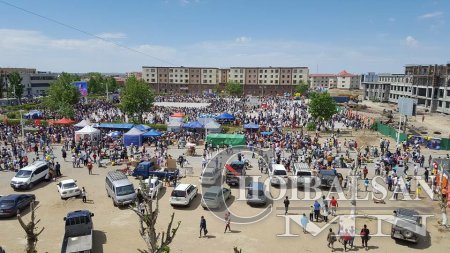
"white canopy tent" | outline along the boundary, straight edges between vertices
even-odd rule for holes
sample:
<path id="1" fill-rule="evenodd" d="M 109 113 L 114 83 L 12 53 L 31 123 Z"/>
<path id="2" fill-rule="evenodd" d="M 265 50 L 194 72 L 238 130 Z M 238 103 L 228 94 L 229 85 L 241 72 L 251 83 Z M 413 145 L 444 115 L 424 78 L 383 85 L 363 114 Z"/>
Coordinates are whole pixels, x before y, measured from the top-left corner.
<path id="1" fill-rule="evenodd" d="M 220 133 L 221 131 L 221 125 L 215 121 L 211 121 L 204 126 L 206 130 L 210 133 Z"/>
<path id="2" fill-rule="evenodd" d="M 86 126 L 90 126 L 91 125 L 91 121 L 90 123 L 89 119 L 85 120 L 87 119 L 83 120 L 73 126 L 76 127 L 82 128 Z"/>
<path id="3" fill-rule="evenodd" d="M 75 131 L 75 141 L 79 141 L 80 139 L 84 139 L 88 138 L 91 140 L 95 140 L 93 139 L 99 140 L 100 138 L 100 130 L 97 129 L 91 126 L 88 125 L 84 127 L 81 130 Z"/>

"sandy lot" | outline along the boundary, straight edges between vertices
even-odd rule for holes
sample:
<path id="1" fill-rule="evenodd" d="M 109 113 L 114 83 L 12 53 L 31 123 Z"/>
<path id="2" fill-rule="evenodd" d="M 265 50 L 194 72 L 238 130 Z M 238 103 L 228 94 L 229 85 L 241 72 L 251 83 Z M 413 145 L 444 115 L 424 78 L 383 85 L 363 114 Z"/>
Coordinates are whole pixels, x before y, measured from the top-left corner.
<path id="1" fill-rule="evenodd" d="M 175 221 L 182 221 L 179 231 L 171 247 L 171 252 L 232 252 L 232 247 L 236 245 L 242 248 L 244 253 L 278 252 L 328 252 L 325 232 L 316 237 L 303 233 L 298 225 L 291 223 L 290 228 L 291 234 L 297 234 L 297 237 L 278 237 L 277 234 L 283 234 L 285 230 L 285 222 L 282 216 L 284 212 L 282 200 L 273 201 L 273 211 L 262 221 L 248 225 L 231 224 L 232 233 L 223 234 L 224 222 L 199 206 L 201 194 L 189 208 L 174 208 L 169 205 L 168 201 L 172 187 L 166 187 L 160 195 L 160 213 L 158 223 L 161 229 L 165 229 L 170 214 L 175 211 Z M 64 231 L 63 218 L 67 212 L 86 208 L 95 213 L 94 222 L 94 252 L 137 252 L 137 248 L 144 248 L 144 243 L 138 233 L 138 222 L 133 212 L 125 208 L 116 208 L 106 194 L 104 183 L 106 172 L 120 167 L 94 168 L 94 175 L 89 175 L 86 168 L 72 168 L 71 163 L 62 161 L 63 179 L 72 178 L 78 180 L 79 186 L 84 186 L 88 193 L 89 203 L 85 204 L 79 199 L 60 200 L 55 182 L 40 184 L 29 192 L 36 194 L 39 205 L 37 214 L 41 221 L 40 226 L 44 226 L 45 230 L 38 240 L 38 252 L 59 252 Z M 429 236 L 416 245 L 395 242 L 389 237 L 373 238 L 369 241 L 370 251 L 377 252 L 418 252 L 424 250 L 432 252 L 444 252 L 450 248 L 448 231 L 439 231 L 437 224 L 438 218 L 430 219 L 427 228 Z M 385 204 L 375 204 L 371 201 L 358 201 L 358 214 L 391 214 L 395 207 L 410 207 L 427 214 L 438 214 L 437 204 L 426 197 L 419 201 L 389 201 Z M 4 246 L 8 252 L 24 252 L 25 236 L 16 218 L 0 220 L 0 245 Z M 262 208 L 249 207 L 245 202 L 233 197 L 228 203 L 232 211 L 244 215 L 250 215 L 262 211 Z M 194 170 L 194 175 L 181 180 L 182 183 L 199 184 L 198 177 L 200 173 L 200 157 L 187 157 Z M 312 201 L 291 201 L 289 215 L 299 215 L 304 212 L 308 213 Z M 10 172 L 0 172 L 0 194 L 14 193 L 8 184 L 14 174 Z M 200 215 L 206 216 L 209 233 L 209 238 L 198 238 Z M 366 223 L 374 234 L 375 232 L 376 220 L 365 218 L 357 219 L 357 229 Z M 346 214 L 350 211 L 343 209 L 351 207 L 349 201 L 341 201 L 338 213 Z M 172 149 L 169 153 L 176 157 L 185 150 Z M 262 175 L 254 168 L 249 171 L 249 175 Z M 302 190 L 287 191 L 289 197 L 293 192 L 303 196 Z M 358 251 L 364 251 L 360 246 L 360 241 L 358 237 L 355 241 Z M 390 225 L 384 223 L 383 232 L 389 233 Z M 271 188 L 272 195 L 277 195 L 278 189 Z M 237 197 L 239 192 L 233 188 L 232 194 Z M 343 249 L 342 244 L 336 243 L 337 248 Z M 330 225 L 336 231 L 337 223 Z M 59 147 L 55 147 L 56 154 L 59 155 Z M 138 180 L 132 179 L 137 188 Z M 29 218 L 29 213 L 25 212 L 25 219 Z M 363 197 L 365 193 L 361 192 L 359 196 Z"/>

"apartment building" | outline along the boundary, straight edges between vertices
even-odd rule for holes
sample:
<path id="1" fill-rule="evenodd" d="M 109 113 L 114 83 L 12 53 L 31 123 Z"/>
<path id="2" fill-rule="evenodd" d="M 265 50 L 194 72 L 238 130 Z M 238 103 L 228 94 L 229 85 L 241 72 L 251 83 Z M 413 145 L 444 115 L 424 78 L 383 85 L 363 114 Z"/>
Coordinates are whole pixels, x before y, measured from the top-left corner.
<path id="1" fill-rule="evenodd" d="M 355 75 L 350 73 L 344 70 L 336 74 L 309 74 L 309 78 L 311 85 L 311 87 L 316 88 L 322 88 L 331 89 L 335 88 L 342 89 L 360 89 L 361 78 L 359 75 Z"/>
<path id="2" fill-rule="evenodd" d="M 218 87 L 223 89 L 224 85 L 228 82 L 236 82 L 242 84 L 245 94 L 260 95 L 267 94 L 276 95 L 274 94 L 292 93 L 296 85 L 302 81 L 307 82 L 309 71 L 307 67 L 232 67 L 223 69 L 207 67 L 198 68 L 192 67 L 181 67 L 177 68 L 165 67 L 150 67 L 144 66 L 142 72 L 142 77 L 155 91 L 165 93 L 200 93 L 204 91 Z"/>

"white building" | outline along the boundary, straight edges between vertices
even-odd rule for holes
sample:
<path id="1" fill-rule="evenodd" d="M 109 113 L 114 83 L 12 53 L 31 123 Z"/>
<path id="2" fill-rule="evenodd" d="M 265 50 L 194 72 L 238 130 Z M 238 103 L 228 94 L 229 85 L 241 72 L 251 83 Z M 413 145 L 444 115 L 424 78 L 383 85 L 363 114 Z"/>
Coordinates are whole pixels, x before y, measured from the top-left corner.
<path id="1" fill-rule="evenodd" d="M 331 89 L 335 88 L 342 89 L 359 89 L 360 85 L 360 75 L 355 75 L 350 73 L 344 70 L 337 74 L 309 74 L 309 79 L 311 83 L 311 88 L 322 88 Z"/>

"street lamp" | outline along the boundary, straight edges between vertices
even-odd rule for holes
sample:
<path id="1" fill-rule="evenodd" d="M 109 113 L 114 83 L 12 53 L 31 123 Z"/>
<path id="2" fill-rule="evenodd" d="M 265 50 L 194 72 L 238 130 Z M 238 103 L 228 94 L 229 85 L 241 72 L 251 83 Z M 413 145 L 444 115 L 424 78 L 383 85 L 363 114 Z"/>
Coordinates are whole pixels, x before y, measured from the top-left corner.
<path id="1" fill-rule="evenodd" d="M 20 123 L 21 127 L 22 141 L 24 141 L 24 129 L 23 122 L 23 118 L 22 114 L 23 110 L 19 110 L 20 114 Z"/>

